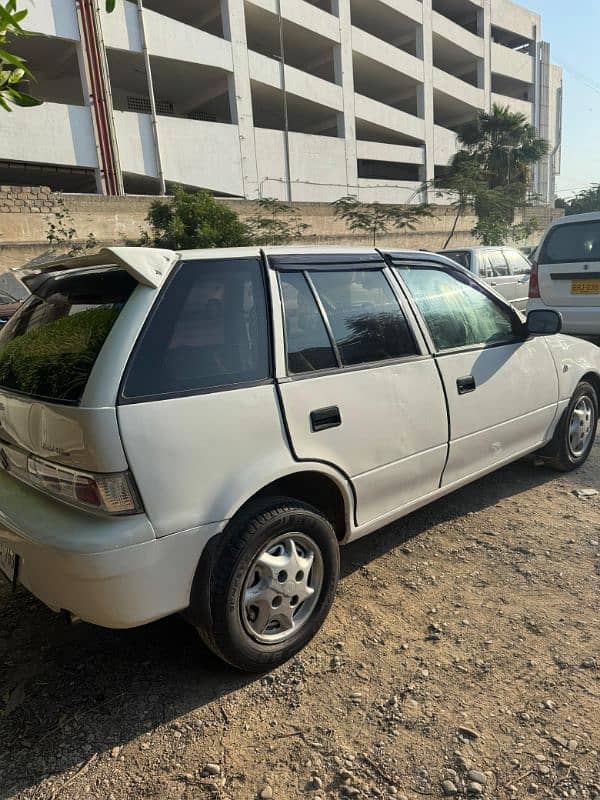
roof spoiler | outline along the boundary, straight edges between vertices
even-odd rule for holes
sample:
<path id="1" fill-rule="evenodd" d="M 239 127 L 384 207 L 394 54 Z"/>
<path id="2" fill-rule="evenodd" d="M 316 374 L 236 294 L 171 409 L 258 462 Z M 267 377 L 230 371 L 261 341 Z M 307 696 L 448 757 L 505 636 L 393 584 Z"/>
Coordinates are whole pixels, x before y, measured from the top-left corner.
<path id="1" fill-rule="evenodd" d="M 158 289 L 172 266 L 179 257 L 173 250 L 137 247 L 107 247 L 94 254 L 75 257 L 65 256 L 59 259 L 50 261 L 32 269 L 24 268 L 15 270 L 19 278 L 29 289 L 34 290 L 37 286 L 39 278 L 53 272 L 97 266 L 117 266 L 125 270 L 140 284 Z"/>

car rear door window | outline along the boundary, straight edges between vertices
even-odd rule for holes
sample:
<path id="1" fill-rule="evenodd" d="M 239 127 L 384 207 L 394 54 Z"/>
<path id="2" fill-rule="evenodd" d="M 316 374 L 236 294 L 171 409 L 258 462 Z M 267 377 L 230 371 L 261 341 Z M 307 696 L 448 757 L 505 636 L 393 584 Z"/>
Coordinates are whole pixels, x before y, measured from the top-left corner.
<path id="1" fill-rule="evenodd" d="M 257 258 L 242 259 L 183 261 L 161 296 L 135 349 L 124 381 L 123 394 L 125 399 L 158 398 L 225 388 L 263 381 L 269 377 L 270 367 L 266 302 L 261 263 Z"/>
<path id="2" fill-rule="evenodd" d="M 436 348 L 442 350 L 471 346 L 497 344 L 515 341 L 520 335 L 518 321 L 508 308 L 504 307 L 485 292 L 484 288 L 462 273 L 452 273 L 433 267 L 409 267 L 395 268 L 411 293 L 429 329 Z"/>
<path id="3" fill-rule="evenodd" d="M 539 264 L 556 264 L 573 262 L 600 261 L 600 220 L 596 221 L 576 223 L 567 223 L 555 226 L 548 234 L 543 244 L 539 259 Z"/>
<path id="4" fill-rule="evenodd" d="M 325 312 L 339 353 L 342 365 L 349 366 L 376 362 L 414 355 L 418 352 L 410 328 L 397 299 L 383 272 L 379 270 L 338 270 L 334 271 L 311 271 L 310 276 Z"/>
<path id="5" fill-rule="evenodd" d="M 515 250 L 505 250 L 504 254 L 512 274 L 517 275 L 525 275 L 531 273 L 531 264 L 522 254 Z"/>
<path id="6" fill-rule="evenodd" d="M 499 277 L 502 276 L 507 276 L 509 272 L 508 266 L 503 254 L 502 251 L 496 251 L 492 250 L 487 252 L 487 255 L 490 265 L 493 271 L 493 276 Z"/>
<path id="7" fill-rule="evenodd" d="M 288 372 L 296 374 L 338 367 L 337 360 L 323 319 L 314 296 L 302 272 L 280 273 L 280 281 L 284 311 Z"/>

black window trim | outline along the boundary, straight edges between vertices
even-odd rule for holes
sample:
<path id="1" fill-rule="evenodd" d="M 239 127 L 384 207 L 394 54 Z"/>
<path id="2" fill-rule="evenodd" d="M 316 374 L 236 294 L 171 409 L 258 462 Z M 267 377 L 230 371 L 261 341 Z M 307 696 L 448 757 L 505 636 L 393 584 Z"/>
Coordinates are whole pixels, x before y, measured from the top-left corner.
<path id="1" fill-rule="evenodd" d="M 574 259 L 570 258 L 550 261 L 547 260 L 547 252 L 548 244 L 559 229 L 570 227 L 580 227 L 586 225 L 597 225 L 600 229 L 600 219 L 591 220 L 576 222 L 571 222 L 554 225 L 548 232 L 544 238 L 541 245 L 538 258 L 536 259 L 539 266 L 546 266 L 551 267 L 556 265 L 572 263 L 600 263 L 600 255 L 596 258 Z"/>
<path id="2" fill-rule="evenodd" d="M 510 304 L 503 301 L 490 292 L 482 279 L 477 280 L 472 273 L 459 265 L 455 268 L 447 265 L 434 262 L 418 261 L 414 262 L 406 259 L 395 259 L 390 255 L 390 264 L 394 275 L 406 296 L 412 310 L 419 323 L 421 330 L 434 358 L 437 358 L 458 353 L 479 351 L 523 343 L 528 337 L 527 331 L 517 311 Z M 465 276 L 499 307 L 509 311 L 514 320 L 519 322 L 522 328 L 521 336 L 513 339 L 500 342 L 484 343 L 451 348 L 441 349 L 437 347 L 426 321 L 419 308 L 409 288 L 397 271 L 401 266 L 406 266 L 416 269 L 436 269 L 443 272 L 454 273 Z"/>
<path id="3" fill-rule="evenodd" d="M 302 271 L 316 303 L 330 341 L 334 356 L 338 363 L 337 367 L 326 368 L 299 373 L 291 373 L 288 364 L 288 349 L 287 334 L 285 322 L 285 307 L 280 277 L 282 273 L 298 271 L 293 269 L 281 268 L 276 270 L 277 283 L 282 313 L 285 362 L 285 376 L 279 379 L 279 383 L 288 382 L 355 371 L 379 368 L 390 365 L 429 360 L 432 356 L 427 338 L 423 336 L 427 350 L 424 351 L 414 330 L 413 319 L 421 333 L 419 319 L 415 317 L 412 306 L 404 296 L 402 290 L 397 290 L 394 280 L 391 276 L 392 271 L 386 259 L 380 259 L 378 265 L 388 284 L 405 319 L 416 350 L 415 354 L 360 364 L 350 365 L 343 365 L 325 309 L 308 272 L 309 268 L 305 267 Z M 351 265 L 347 265 L 339 271 L 353 272 L 357 269 L 356 262 Z M 407 302 L 408 309 L 403 305 L 402 298 Z M 333 271 L 330 267 L 327 271 Z"/>
<path id="4" fill-rule="evenodd" d="M 181 259 L 176 263 L 159 291 L 130 352 L 126 366 L 121 377 L 117 398 L 117 406 L 133 405 L 157 401 L 197 396 L 254 387 L 270 385 L 274 384 L 274 355 L 272 321 L 270 296 L 264 262 L 260 255 L 249 255 L 251 256 L 223 257 L 200 259 Z M 265 300 L 265 309 L 267 328 L 268 377 L 252 381 L 246 381 L 238 383 L 229 383 L 218 386 L 131 397 L 124 395 L 124 388 L 135 357 L 147 330 L 154 318 L 168 288 L 185 263 L 206 264 L 225 261 L 229 262 L 254 260 L 258 263 Z"/>

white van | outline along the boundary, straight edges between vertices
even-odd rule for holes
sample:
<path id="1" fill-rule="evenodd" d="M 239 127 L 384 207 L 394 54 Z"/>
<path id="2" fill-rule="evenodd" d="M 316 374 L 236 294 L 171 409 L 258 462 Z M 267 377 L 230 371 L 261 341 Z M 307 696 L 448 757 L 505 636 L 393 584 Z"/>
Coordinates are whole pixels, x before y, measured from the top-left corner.
<path id="1" fill-rule="evenodd" d="M 527 311 L 548 308 L 558 310 L 563 317 L 563 331 L 571 334 L 600 336 L 600 212 L 568 216 L 554 221 L 548 228 L 534 257 Z"/>

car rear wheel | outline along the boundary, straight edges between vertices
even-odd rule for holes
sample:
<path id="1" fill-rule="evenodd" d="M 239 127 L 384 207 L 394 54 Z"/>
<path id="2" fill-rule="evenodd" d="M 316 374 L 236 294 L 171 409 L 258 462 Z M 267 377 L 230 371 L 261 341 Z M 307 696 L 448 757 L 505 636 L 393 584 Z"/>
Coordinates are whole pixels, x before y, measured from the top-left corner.
<path id="1" fill-rule="evenodd" d="M 339 574 L 339 546 L 332 526 L 317 510 L 307 504 L 289 498 L 274 498 L 269 502 L 256 506 L 231 523 L 214 548 L 208 590 L 204 609 L 195 609 L 196 619 L 199 611 L 202 618 L 198 628 L 205 643 L 219 656 L 234 666 L 245 671 L 262 672 L 279 665 L 294 655 L 311 640 L 323 624 L 333 601 Z"/>
<path id="2" fill-rule="evenodd" d="M 548 459 L 548 463 L 553 467 L 561 471 L 569 471 L 575 469 L 585 463 L 594 444 L 597 432 L 598 418 L 598 396 L 594 387 L 588 381 L 583 381 L 577 386 L 570 403 L 555 433 L 552 445 L 553 455 Z"/>

